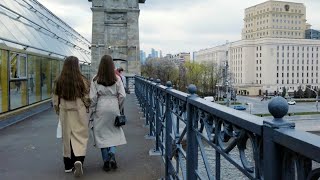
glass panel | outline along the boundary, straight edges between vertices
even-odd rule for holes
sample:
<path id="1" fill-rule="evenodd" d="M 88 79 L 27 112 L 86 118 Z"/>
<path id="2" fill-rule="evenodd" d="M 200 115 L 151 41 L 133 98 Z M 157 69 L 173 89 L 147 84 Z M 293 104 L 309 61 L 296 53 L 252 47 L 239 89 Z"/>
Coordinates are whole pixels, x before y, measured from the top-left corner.
<path id="1" fill-rule="evenodd" d="M 59 77 L 60 73 L 60 67 L 59 69 L 60 62 L 57 60 L 53 60 L 51 61 L 52 65 L 52 85 L 51 87 L 55 86 L 54 85 L 55 80 Z"/>
<path id="2" fill-rule="evenodd" d="M 27 81 L 19 80 L 15 80 L 10 82 L 10 110 L 16 109 L 17 108 L 22 107 L 27 105 Z"/>
<path id="3" fill-rule="evenodd" d="M 18 53 L 12 52 L 10 54 L 10 78 L 13 79 L 26 78 L 26 55 L 19 55 Z"/>
<path id="4" fill-rule="evenodd" d="M 81 73 L 90 81 L 91 80 L 90 77 L 90 66 L 86 65 L 81 65 Z"/>
<path id="5" fill-rule="evenodd" d="M 41 88 L 40 84 L 41 80 L 41 68 L 40 70 L 41 65 L 41 61 L 40 57 L 28 55 L 28 79 L 29 97 L 29 104 L 33 104 L 33 103 L 41 101 Z"/>
<path id="6" fill-rule="evenodd" d="M 42 100 L 49 99 L 47 98 L 51 98 L 51 60 L 46 58 L 41 58 L 41 84 Z"/>
<path id="7" fill-rule="evenodd" d="M 8 67 L 8 51 L 2 50 L 0 50 L 0 113 L 8 111 Z"/>
<path id="8" fill-rule="evenodd" d="M 19 66 L 19 70 L 18 68 L 19 73 L 19 77 L 22 78 L 26 78 L 27 76 L 26 68 L 27 64 L 27 59 L 26 55 L 19 55 L 19 62 L 18 60 Z"/>

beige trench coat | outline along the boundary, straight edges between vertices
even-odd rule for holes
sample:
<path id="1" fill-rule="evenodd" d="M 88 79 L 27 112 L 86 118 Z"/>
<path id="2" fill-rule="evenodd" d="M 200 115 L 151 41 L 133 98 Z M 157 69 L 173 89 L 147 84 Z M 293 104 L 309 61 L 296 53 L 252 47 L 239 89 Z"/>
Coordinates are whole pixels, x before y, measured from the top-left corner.
<path id="1" fill-rule="evenodd" d="M 89 133 L 88 130 L 88 115 L 86 106 L 90 105 L 89 95 L 87 95 L 83 98 L 78 98 L 74 101 L 68 101 L 61 98 L 60 103 L 59 109 L 58 107 L 59 99 L 57 95 L 53 94 L 53 104 L 55 108 L 61 122 L 62 131 L 63 149 L 63 157 L 71 157 L 71 152 L 70 141 L 72 146 L 75 156 L 85 156 L 86 152 Z"/>
<path id="2" fill-rule="evenodd" d="M 126 95 L 124 87 L 121 81 L 120 77 L 117 76 L 117 81 L 114 85 L 106 87 L 97 83 L 92 81 L 91 84 L 90 90 L 91 108 L 90 108 L 92 123 L 91 121 L 91 126 L 93 134 L 96 147 L 101 148 L 111 147 L 126 144 L 126 140 L 122 127 L 114 127 L 114 122 L 117 115 L 120 115 L 119 107 L 123 106 L 123 103 Z"/>

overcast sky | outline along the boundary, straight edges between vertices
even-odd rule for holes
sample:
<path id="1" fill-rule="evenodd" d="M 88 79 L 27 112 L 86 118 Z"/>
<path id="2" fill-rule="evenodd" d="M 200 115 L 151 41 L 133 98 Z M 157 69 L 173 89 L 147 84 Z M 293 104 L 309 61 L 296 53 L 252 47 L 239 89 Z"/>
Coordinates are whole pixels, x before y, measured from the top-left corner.
<path id="1" fill-rule="evenodd" d="M 170 53 L 187 52 L 191 52 L 221 44 L 227 41 L 235 41 L 241 39 L 241 30 L 243 26 L 244 9 L 254 5 L 263 2 L 267 0 L 146 0 L 146 3 L 140 5 L 141 12 L 140 15 L 140 44 L 142 49 L 149 53 L 151 48 L 162 50 L 164 54 Z M 91 4 L 86 0 L 37 0 L 70 25 L 89 40 L 91 41 L 92 21 Z M 291 0 L 289 1 L 304 3 L 307 8 L 307 22 L 311 24 L 314 29 L 320 29 L 320 0 Z"/>

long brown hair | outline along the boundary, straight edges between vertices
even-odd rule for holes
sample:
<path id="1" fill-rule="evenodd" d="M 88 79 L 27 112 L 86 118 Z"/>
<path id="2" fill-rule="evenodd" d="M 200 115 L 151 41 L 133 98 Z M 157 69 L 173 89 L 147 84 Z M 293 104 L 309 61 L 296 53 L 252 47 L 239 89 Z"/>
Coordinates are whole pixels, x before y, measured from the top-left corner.
<path id="1" fill-rule="evenodd" d="M 113 61 L 112 57 L 108 55 L 104 55 L 101 59 L 97 75 L 96 76 L 94 79 L 94 81 L 97 81 L 97 83 L 102 85 L 105 86 L 111 86 L 116 83 L 117 79 L 115 74 L 115 70 Z"/>
<path id="2" fill-rule="evenodd" d="M 74 100 L 76 100 L 76 98 L 81 98 L 86 94 L 88 93 L 88 88 L 86 83 L 88 83 L 85 77 L 81 74 L 79 66 L 79 62 L 78 58 L 73 56 L 68 56 L 64 62 L 63 68 L 61 73 L 59 77 L 57 78 L 56 82 L 56 86 L 54 90 L 54 93 L 59 96 L 59 97 L 69 101 Z"/>

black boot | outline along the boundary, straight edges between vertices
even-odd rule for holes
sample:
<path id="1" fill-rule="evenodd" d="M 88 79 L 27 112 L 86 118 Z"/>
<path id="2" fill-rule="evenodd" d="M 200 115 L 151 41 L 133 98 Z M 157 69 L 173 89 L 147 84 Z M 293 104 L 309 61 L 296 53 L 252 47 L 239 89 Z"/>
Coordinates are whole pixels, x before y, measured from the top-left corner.
<path id="1" fill-rule="evenodd" d="M 110 171 L 110 166 L 109 161 L 105 161 L 104 163 L 103 170 L 107 172 Z"/>
<path id="2" fill-rule="evenodd" d="M 112 169 L 117 169 L 117 163 L 115 159 L 115 155 L 113 153 L 109 153 L 109 159 L 110 161 L 109 162 Z"/>

